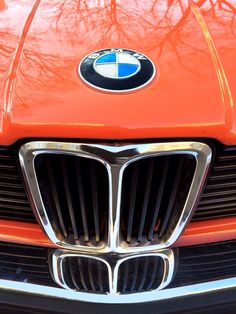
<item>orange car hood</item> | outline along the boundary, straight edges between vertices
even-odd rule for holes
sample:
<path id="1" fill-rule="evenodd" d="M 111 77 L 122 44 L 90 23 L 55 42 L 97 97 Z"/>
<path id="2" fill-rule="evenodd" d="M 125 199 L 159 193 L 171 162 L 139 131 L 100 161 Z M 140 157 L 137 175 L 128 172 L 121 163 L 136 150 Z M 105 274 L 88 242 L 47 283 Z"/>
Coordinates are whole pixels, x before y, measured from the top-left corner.
<path id="1" fill-rule="evenodd" d="M 153 1 L 118 0 L 92 1 L 31 1 L 6 1 L 0 0 L 1 35 L 0 40 L 0 102 L 1 108 L 0 139 L 2 144 L 9 144 L 20 138 L 39 137 L 111 139 L 166 138 L 206 137 L 215 138 L 227 144 L 236 143 L 236 114 L 234 103 L 236 92 L 236 38 L 234 32 L 236 28 L 235 9 L 235 1 Z M 93 51 L 111 47 L 123 47 L 145 53 L 156 66 L 157 74 L 152 83 L 138 91 L 119 95 L 97 91 L 83 83 L 78 75 L 78 65 L 85 56 Z"/>

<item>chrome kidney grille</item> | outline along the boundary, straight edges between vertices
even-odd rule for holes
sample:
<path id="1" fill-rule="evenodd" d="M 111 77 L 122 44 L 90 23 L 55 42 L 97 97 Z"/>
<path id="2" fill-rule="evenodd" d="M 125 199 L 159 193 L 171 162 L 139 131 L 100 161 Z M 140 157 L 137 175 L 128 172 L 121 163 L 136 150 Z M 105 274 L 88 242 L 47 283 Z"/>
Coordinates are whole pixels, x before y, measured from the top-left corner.
<path id="1" fill-rule="evenodd" d="M 64 251 L 58 250 L 52 255 L 52 275 L 56 283 L 69 290 L 73 290 L 81 293 L 104 294 L 116 296 L 122 294 L 128 294 L 140 292 L 157 291 L 167 286 L 170 282 L 172 278 L 174 270 L 173 263 L 174 256 L 171 250 L 167 249 L 156 253 L 147 253 L 142 255 L 138 255 L 126 257 L 107 255 L 102 257 L 87 255 L 82 255 L 73 252 L 69 253 Z M 144 272 L 140 271 L 144 268 Z M 151 272 L 149 268 L 151 266 Z"/>
<path id="2" fill-rule="evenodd" d="M 32 142 L 23 145 L 20 151 L 20 159 L 36 213 L 50 239 L 56 244 L 68 248 L 92 252 L 119 252 L 145 251 L 164 248 L 175 242 L 186 224 L 192 213 L 202 186 L 210 160 L 211 151 L 206 144 L 192 142 L 172 143 L 156 143 L 113 146 L 93 144 L 86 144 L 51 142 Z"/>
<path id="3" fill-rule="evenodd" d="M 51 259 L 51 268 L 55 282 L 67 290 L 71 290 L 78 294 L 78 298 L 85 298 L 80 294 L 91 296 L 104 295 L 104 303 L 113 301 L 110 297 L 125 299 L 130 295 L 141 293 L 144 298 L 155 299 L 156 292 L 164 288 L 171 282 L 174 272 L 174 254 L 170 247 L 178 238 L 194 212 L 211 160 L 211 150 L 207 144 L 196 142 L 176 142 L 133 144 L 127 145 L 122 144 L 106 145 L 96 144 L 39 141 L 24 144 L 20 150 L 20 161 L 34 210 L 41 224 L 51 241 L 60 248 L 53 253 Z"/>
<path id="4" fill-rule="evenodd" d="M 68 241 L 72 244 L 100 246 L 102 242 L 107 244 L 108 234 L 109 188 L 108 175 L 105 167 L 98 161 L 81 157 L 57 154 L 40 154 L 35 160 L 35 166 L 38 182 L 42 197 L 50 222 L 55 228 L 55 232 L 59 232 L 64 241 Z M 132 162 L 124 171 L 122 184 L 120 216 L 120 237 L 132 246 L 138 243 L 145 245 L 156 239 L 161 239 L 170 232 L 169 227 L 178 221 L 187 198 L 196 166 L 196 161 L 193 155 L 179 154 L 146 158 Z"/>

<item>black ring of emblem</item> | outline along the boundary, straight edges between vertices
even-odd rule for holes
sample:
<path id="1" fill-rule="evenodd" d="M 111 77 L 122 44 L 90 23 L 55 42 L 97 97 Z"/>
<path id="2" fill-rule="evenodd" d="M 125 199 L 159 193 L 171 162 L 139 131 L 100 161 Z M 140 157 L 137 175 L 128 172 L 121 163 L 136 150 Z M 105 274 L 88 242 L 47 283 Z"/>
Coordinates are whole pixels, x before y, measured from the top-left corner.
<path id="1" fill-rule="evenodd" d="M 93 65 L 97 58 L 104 54 L 112 52 L 113 49 L 109 49 L 99 50 L 91 53 L 82 60 L 79 65 L 78 70 L 79 74 L 83 81 L 93 87 L 104 91 L 117 92 L 126 92 L 138 89 L 147 85 L 154 77 L 156 72 L 155 67 L 151 60 L 143 54 L 132 50 L 114 48 L 114 50 L 122 50 L 122 52 L 130 54 L 130 55 L 139 54 L 143 59 L 135 56 L 139 61 L 141 66 L 140 70 L 136 74 L 131 77 L 121 79 L 111 78 L 107 78 L 103 76 L 96 72 Z M 90 57 L 95 54 L 99 54 L 96 59 Z"/>

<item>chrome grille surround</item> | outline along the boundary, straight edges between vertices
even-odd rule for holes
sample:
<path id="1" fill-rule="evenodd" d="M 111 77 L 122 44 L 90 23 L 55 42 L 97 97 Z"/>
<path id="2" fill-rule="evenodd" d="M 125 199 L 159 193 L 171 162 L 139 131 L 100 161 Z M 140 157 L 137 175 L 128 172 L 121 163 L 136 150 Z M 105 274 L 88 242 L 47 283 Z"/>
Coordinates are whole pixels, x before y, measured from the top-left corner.
<path id="1" fill-rule="evenodd" d="M 207 144 L 198 142 L 170 142 L 160 143 L 126 144 L 106 145 L 101 144 L 75 143 L 47 141 L 35 141 L 24 144 L 20 149 L 19 156 L 21 165 L 34 210 L 40 222 L 51 241 L 58 246 L 62 248 L 88 253 L 106 253 L 110 252 L 123 253 L 136 253 L 147 252 L 167 248 L 173 244 L 179 237 L 194 211 L 200 193 L 205 180 L 211 159 L 211 150 Z M 107 169 L 109 181 L 109 209 L 108 238 L 107 243 L 101 243 L 97 246 L 89 244 L 79 245 L 75 245 L 64 241 L 58 234 L 57 230 L 53 229 L 43 202 L 38 183 L 34 163 L 35 157 L 41 154 L 59 154 L 72 155 L 96 160 L 102 163 Z M 154 242 L 150 245 L 146 245 L 138 244 L 132 247 L 120 237 L 120 209 L 123 172 L 129 164 L 140 159 L 157 156 L 173 155 L 175 154 L 188 154 L 194 156 L 196 160 L 196 168 L 188 195 L 181 215 L 178 221 L 168 235 L 159 241 Z"/>

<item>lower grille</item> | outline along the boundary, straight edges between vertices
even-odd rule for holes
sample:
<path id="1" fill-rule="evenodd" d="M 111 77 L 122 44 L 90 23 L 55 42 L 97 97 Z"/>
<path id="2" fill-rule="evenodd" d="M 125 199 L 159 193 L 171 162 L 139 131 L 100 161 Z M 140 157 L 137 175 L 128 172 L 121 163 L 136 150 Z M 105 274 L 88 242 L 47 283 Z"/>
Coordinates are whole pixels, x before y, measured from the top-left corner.
<path id="1" fill-rule="evenodd" d="M 180 155 L 172 155 L 147 158 L 131 163 L 125 170 L 123 180 L 123 187 L 121 209 L 121 232 L 125 241 L 132 244 L 151 242 L 154 240 L 161 239 L 168 234 L 168 231 L 171 226 L 175 225 L 182 213 L 191 185 L 196 165 L 196 159 L 191 155 L 178 154 Z"/>
<path id="2" fill-rule="evenodd" d="M 200 220 L 214 218 L 219 218 L 232 216 L 236 215 L 236 147 L 220 147 L 217 151 L 214 163 L 208 179 L 204 189 L 197 209 L 193 217 L 193 220 Z"/>
<path id="3" fill-rule="evenodd" d="M 201 245 L 199 246 L 183 247 L 179 249 L 179 261 L 175 278 L 173 282 L 172 286 L 181 286 L 199 283 L 216 280 L 223 279 L 236 276 L 236 240 L 231 241 L 216 243 Z"/>
<path id="4" fill-rule="evenodd" d="M 10 243 L 0 243 L 0 279 L 12 280 L 16 281 L 50 285 L 54 286 L 55 284 L 52 279 L 50 273 L 48 262 L 48 249 L 39 247 L 23 245 L 19 245 Z"/>
<path id="5" fill-rule="evenodd" d="M 163 278 L 163 273 L 164 265 L 163 261 L 160 257 L 152 256 L 148 256 L 144 257 L 133 258 L 128 260 L 122 263 L 119 269 L 118 278 L 118 292 L 123 293 L 134 293 L 148 291 L 157 289 L 160 285 Z"/>
<path id="6" fill-rule="evenodd" d="M 109 286 L 108 269 L 105 263 L 99 260 L 91 258 L 79 257 L 66 257 L 63 261 L 63 273 L 66 274 L 65 282 L 70 289 L 76 290 L 82 292 L 105 293 L 109 291 Z"/>

